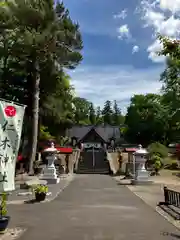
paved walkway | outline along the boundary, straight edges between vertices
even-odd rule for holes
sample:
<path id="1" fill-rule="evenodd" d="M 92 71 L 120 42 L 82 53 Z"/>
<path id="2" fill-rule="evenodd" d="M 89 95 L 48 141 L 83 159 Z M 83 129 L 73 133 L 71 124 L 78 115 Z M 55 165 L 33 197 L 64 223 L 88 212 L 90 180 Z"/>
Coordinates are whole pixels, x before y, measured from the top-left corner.
<path id="1" fill-rule="evenodd" d="M 125 186 L 118 186 L 115 180 L 108 176 L 102 175 L 77 175 L 75 180 L 53 201 L 49 203 L 29 205 L 18 205 L 14 207 L 10 205 L 9 210 L 13 218 L 11 222 L 12 226 L 28 228 L 26 232 L 20 239 L 23 240 L 30 240 L 34 239 L 43 240 L 118 240 L 124 239 L 143 240 L 180 239 L 180 234 L 176 228 L 168 222 L 140 199 L 136 196 Z"/>

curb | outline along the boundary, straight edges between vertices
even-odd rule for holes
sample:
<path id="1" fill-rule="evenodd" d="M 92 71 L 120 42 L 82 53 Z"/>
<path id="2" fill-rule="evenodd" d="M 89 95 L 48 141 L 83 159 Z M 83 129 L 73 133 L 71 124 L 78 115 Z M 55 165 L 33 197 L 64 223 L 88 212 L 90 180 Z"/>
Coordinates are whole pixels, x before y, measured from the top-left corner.
<path id="1" fill-rule="evenodd" d="M 68 180 L 67 178 L 67 183 L 60 189 L 59 190 L 55 195 L 55 196 L 49 199 L 47 199 L 43 202 L 45 203 L 46 202 L 50 202 L 57 198 L 60 193 L 63 192 L 64 189 L 73 181 L 75 177 L 73 176 L 69 176 Z"/>
<path id="2" fill-rule="evenodd" d="M 69 184 L 74 180 L 75 176 L 73 175 L 69 176 L 68 175 L 65 179 L 64 176 L 62 179 L 67 181 L 62 188 L 60 188 L 56 194 L 51 198 L 44 200 L 46 201 L 40 202 L 43 203 L 48 203 L 52 201 L 56 198 L 57 198 L 58 195 L 67 187 L 68 187 Z M 27 199 L 23 199 L 21 200 L 7 201 L 7 205 L 18 205 L 25 204 L 25 201 L 27 201 Z"/>

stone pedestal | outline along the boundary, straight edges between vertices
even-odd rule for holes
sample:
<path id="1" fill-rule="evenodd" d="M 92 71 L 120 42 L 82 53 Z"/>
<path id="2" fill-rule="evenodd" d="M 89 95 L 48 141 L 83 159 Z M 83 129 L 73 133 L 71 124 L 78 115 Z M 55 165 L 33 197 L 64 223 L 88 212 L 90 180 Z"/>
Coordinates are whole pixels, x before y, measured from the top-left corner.
<path id="1" fill-rule="evenodd" d="M 149 180 L 149 172 L 145 169 L 140 166 L 139 169 L 136 170 L 135 174 L 135 178 L 131 181 L 133 185 L 145 185 L 152 184 L 152 181 Z"/>
<path id="2" fill-rule="evenodd" d="M 132 181 L 131 181 L 133 185 L 147 185 L 152 183 L 153 182 L 149 180 L 149 172 L 146 170 L 145 165 L 147 158 L 146 159 L 148 152 L 147 153 L 146 149 L 142 149 L 142 146 L 140 145 L 138 150 L 134 153 L 134 177 Z"/>
<path id="3" fill-rule="evenodd" d="M 57 149 L 55 148 L 53 143 L 52 143 L 50 148 L 45 149 L 44 152 L 48 153 L 47 154 L 47 155 L 46 159 L 48 160 L 48 164 L 44 170 L 43 177 L 42 175 L 41 179 L 46 180 L 48 184 L 55 184 L 60 182 L 60 178 L 58 178 L 56 171 L 55 164 L 54 166 L 54 162 L 56 159 Z"/>

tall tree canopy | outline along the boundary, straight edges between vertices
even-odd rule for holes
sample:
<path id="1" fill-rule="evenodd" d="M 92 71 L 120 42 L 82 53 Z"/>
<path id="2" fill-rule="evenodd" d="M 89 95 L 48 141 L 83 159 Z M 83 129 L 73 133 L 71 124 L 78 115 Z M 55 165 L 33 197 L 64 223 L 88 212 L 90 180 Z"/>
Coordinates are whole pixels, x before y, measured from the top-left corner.
<path id="1" fill-rule="evenodd" d="M 55 5 L 53 0 L 48 1 L 44 0 L 18 0 L 10 1 L 7 0 L 5 6 L 0 6 L 0 11 L 1 47 L 0 51 L 1 53 L 1 85 L 5 90 L 1 91 L 1 96 L 4 98 L 9 98 L 12 91 L 9 91 L 14 83 L 15 86 L 15 80 L 18 81 L 20 86 L 19 93 L 27 93 L 27 101 L 29 108 L 27 109 L 28 115 L 32 117 L 31 121 L 32 124 L 31 164 L 35 157 L 38 133 L 39 103 L 39 99 L 46 89 L 50 95 L 51 84 L 55 84 L 58 79 L 58 73 L 63 67 L 70 68 L 75 68 L 82 58 L 80 51 L 82 48 L 82 42 L 78 24 L 74 23 L 70 18 L 68 10 L 66 10 L 63 4 L 57 1 Z"/>
<path id="2" fill-rule="evenodd" d="M 178 40 L 171 40 L 167 38 L 163 37 L 160 36 L 159 38 L 162 43 L 163 47 L 163 50 L 158 54 L 161 54 L 167 57 L 167 62 L 165 71 L 163 72 L 161 76 L 161 80 L 163 83 L 163 99 L 164 103 L 167 107 L 168 114 L 169 134 L 169 139 L 172 141 L 179 141 L 180 139 L 180 54 L 180 41 Z"/>
<path id="3" fill-rule="evenodd" d="M 104 108 L 102 110 L 102 114 L 105 125 L 106 124 L 112 125 L 113 124 L 113 120 L 112 116 L 113 112 L 112 109 L 112 105 L 111 101 L 107 100 L 104 105 Z"/>
<path id="4" fill-rule="evenodd" d="M 129 107 L 127 111 L 126 119 L 125 123 L 126 123 L 128 127 L 127 136 L 128 140 L 129 140 L 134 143 L 140 143 L 146 145 L 147 145 L 151 142 L 158 141 L 165 141 L 166 136 L 164 131 L 166 126 L 166 123 L 164 115 L 165 113 L 163 110 L 161 100 L 161 96 L 154 94 L 148 94 L 146 95 L 135 95 L 135 96 L 131 98 L 131 102 Z"/>

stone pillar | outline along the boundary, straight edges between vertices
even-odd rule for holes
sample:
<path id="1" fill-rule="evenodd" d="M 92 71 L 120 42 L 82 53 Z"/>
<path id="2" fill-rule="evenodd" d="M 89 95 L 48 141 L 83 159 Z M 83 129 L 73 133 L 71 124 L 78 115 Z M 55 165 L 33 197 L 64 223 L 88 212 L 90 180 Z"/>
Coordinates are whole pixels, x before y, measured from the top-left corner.
<path id="1" fill-rule="evenodd" d="M 51 147 L 44 150 L 45 153 L 47 153 L 47 157 L 46 158 L 48 161 L 48 163 L 45 169 L 44 168 L 44 173 L 41 179 L 46 180 L 48 184 L 54 184 L 59 183 L 60 180 L 57 175 L 56 170 L 54 163 L 54 162 L 56 159 L 57 150 L 54 146 L 54 143 L 51 143 Z"/>

